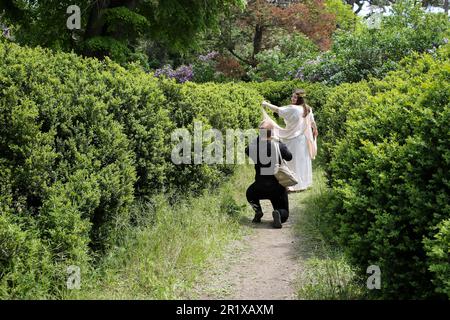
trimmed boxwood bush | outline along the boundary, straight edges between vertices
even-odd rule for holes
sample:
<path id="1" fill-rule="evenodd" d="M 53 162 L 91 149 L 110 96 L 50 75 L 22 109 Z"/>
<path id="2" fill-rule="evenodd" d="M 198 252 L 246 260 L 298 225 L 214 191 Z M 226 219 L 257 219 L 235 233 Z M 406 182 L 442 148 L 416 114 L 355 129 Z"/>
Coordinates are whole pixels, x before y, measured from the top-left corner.
<path id="1" fill-rule="evenodd" d="M 335 200 L 331 215 L 327 215 L 334 228 L 338 239 L 354 262 L 364 270 L 370 265 L 379 265 L 382 273 L 382 290 L 374 290 L 374 295 L 386 298 L 422 298 L 441 297 L 448 292 L 448 281 L 444 280 L 448 273 L 448 241 L 446 220 L 450 218 L 450 137 L 448 127 L 450 120 L 450 76 L 449 47 L 445 46 L 437 56 L 426 55 L 420 56 L 414 55 L 402 62 L 402 69 L 391 73 L 382 80 L 373 80 L 368 83 L 373 95 L 357 98 L 358 107 L 346 113 L 346 121 L 338 120 L 345 128 L 332 151 L 331 165 L 332 185 L 335 195 Z M 348 109 L 344 104 L 343 114 Z M 361 87 L 368 86 L 362 82 Z"/>
<path id="2" fill-rule="evenodd" d="M 293 90 L 300 88 L 305 90 L 307 94 L 307 102 L 317 111 L 321 109 L 321 107 L 325 102 L 330 89 L 328 86 L 318 83 L 310 83 L 294 80 L 290 81 L 267 81 L 259 83 L 248 83 L 246 86 L 256 89 L 265 99 L 276 105 L 285 105 L 290 104 L 290 100 Z"/>
<path id="3" fill-rule="evenodd" d="M 52 55 L 49 51 L 21 48 L 15 45 L 0 45 L 0 54 L 2 65 L 0 69 L 0 155 L 1 189 L 7 191 L 6 195 L 2 194 L 2 223 L 9 226 L 1 232 L 0 244 L 9 243 L 8 247 L 1 250 L 2 274 L 0 284 L 2 296 L 15 297 L 16 293 L 26 297 L 32 297 L 35 290 L 44 290 L 40 285 L 45 282 L 50 290 L 47 294 L 53 293 L 65 284 L 66 272 L 65 265 L 76 264 L 84 269 L 91 257 L 91 248 L 104 248 L 110 239 L 115 220 L 126 214 L 133 199 L 133 186 L 136 180 L 133 155 L 121 125 L 110 113 L 100 94 L 101 86 L 84 75 L 103 67 L 95 60 L 84 60 L 69 54 Z M 36 287 L 25 288 L 27 279 L 35 278 Z"/>
<path id="4" fill-rule="evenodd" d="M 446 294 L 450 298 L 450 219 L 448 219 L 443 221 L 436 226 L 436 232 L 431 239 L 424 239 L 425 246 L 429 260 L 428 265 L 429 265 L 429 269 L 434 275 L 433 283 L 435 286 L 438 293 Z"/>
<path id="5" fill-rule="evenodd" d="M 245 129 L 255 127 L 259 121 L 262 97 L 256 90 L 233 84 L 178 85 L 167 80 L 160 80 L 132 65 L 126 69 L 108 60 L 83 59 L 73 54 L 53 53 L 48 50 L 23 48 L 13 44 L 2 42 L 0 48 L 0 298 L 40 298 L 62 296 L 67 279 L 66 268 L 70 265 L 78 265 L 83 272 L 89 272 L 96 258 L 121 240 L 121 227 L 131 223 L 130 210 L 135 197 L 147 197 L 163 191 L 168 193 L 179 188 L 195 192 L 220 182 L 220 178 L 232 172 L 234 166 L 213 166 L 201 165 L 175 166 L 171 161 L 171 131 L 177 127 L 191 128 L 195 119 L 201 120 L 204 127 Z"/>
<path id="6" fill-rule="evenodd" d="M 160 85 L 167 98 L 167 108 L 171 119 L 177 128 L 187 128 L 192 134 L 194 122 L 198 121 L 202 123 L 203 130 L 213 128 L 221 131 L 225 143 L 226 129 L 239 129 L 243 130 L 257 127 L 261 118 L 261 104 L 263 97 L 255 90 L 239 84 L 227 83 L 223 84 L 207 83 L 203 84 L 187 83 L 182 85 L 176 83 L 172 80 L 166 80 L 162 79 Z M 172 188 L 183 188 L 188 184 L 191 191 L 196 192 L 205 187 L 216 187 L 224 177 L 233 171 L 234 165 L 219 164 L 215 165 L 204 164 L 172 166 L 169 176 L 173 178 L 169 182 Z"/>
<path id="7" fill-rule="evenodd" d="M 321 158 L 323 164 L 325 164 L 325 171 L 330 182 L 332 181 L 331 173 L 328 165 L 332 157 L 332 151 L 337 141 L 345 136 L 347 129 L 346 122 L 353 112 L 366 104 L 371 95 L 371 91 L 367 82 L 364 81 L 360 83 L 350 84 L 345 84 L 332 88 L 327 95 L 326 100 L 320 111 L 319 119 L 320 123 L 320 142 L 320 152 L 323 156 Z"/>

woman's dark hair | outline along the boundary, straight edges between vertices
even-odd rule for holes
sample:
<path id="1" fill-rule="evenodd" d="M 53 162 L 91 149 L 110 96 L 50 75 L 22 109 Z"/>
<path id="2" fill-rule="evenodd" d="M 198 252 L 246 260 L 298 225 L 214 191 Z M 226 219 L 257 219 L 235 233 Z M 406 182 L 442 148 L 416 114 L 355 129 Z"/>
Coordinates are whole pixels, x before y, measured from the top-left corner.
<path id="1" fill-rule="evenodd" d="M 272 136 L 272 125 L 267 125 L 267 123 L 264 119 L 260 124 L 259 126 L 260 134 L 263 132 L 265 132 L 266 136 L 266 138 L 271 138 Z"/>
<path id="2" fill-rule="evenodd" d="M 304 98 L 306 95 L 305 91 L 302 89 L 295 89 L 293 93 L 296 97 L 295 105 L 299 105 L 303 107 L 304 111 L 303 117 L 306 117 L 310 112 L 310 108 L 306 103 L 305 98 Z"/>

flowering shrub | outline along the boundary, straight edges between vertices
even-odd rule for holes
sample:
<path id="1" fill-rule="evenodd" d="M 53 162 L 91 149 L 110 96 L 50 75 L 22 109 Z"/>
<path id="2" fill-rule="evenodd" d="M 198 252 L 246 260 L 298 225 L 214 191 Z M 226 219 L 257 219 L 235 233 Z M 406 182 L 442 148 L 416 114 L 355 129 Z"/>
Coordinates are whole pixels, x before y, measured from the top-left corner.
<path id="1" fill-rule="evenodd" d="M 217 51 L 212 51 L 204 55 L 199 55 L 193 63 L 189 65 L 182 65 L 174 70 L 171 65 L 166 65 L 159 69 L 155 70 L 154 75 L 159 78 L 163 76 L 169 79 L 174 79 L 179 83 L 184 83 L 190 81 L 201 83 L 209 82 L 213 81 L 218 82 L 223 82 L 229 79 L 237 79 L 244 75 L 245 72 L 238 62 L 234 59 L 220 55 Z"/>
<path id="2" fill-rule="evenodd" d="M 218 57 L 218 61 L 216 66 L 216 70 L 225 77 L 231 79 L 239 79 L 245 75 L 245 70 L 235 58 L 228 57 L 223 55 Z"/>
<path id="3" fill-rule="evenodd" d="M 165 65 L 164 67 L 159 69 L 155 70 L 154 76 L 159 77 L 164 76 L 170 79 L 174 79 L 179 83 L 184 83 L 188 81 L 192 81 L 194 77 L 194 71 L 192 65 L 183 65 L 174 70 L 171 65 Z"/>
<path id="4" fill-rule="evenodd" d="M 216 51 L 212 51 L 204 55 L 199 55 L 198 59 L 202 62 L 207 62 L 211 61 L 219 55 L 220 54 Z"/>
<path id="5" fill-rule="evenodd" d="M 176 69 L 174 78 L 180 83 L 184 83 L 188 81 L 191 81 L 194 77 L 194 75 L 192 65 L 186 66 L 188 65 L 183 65 Z"/>
<path id="6" fill-rule="evenodd" d="M 240 80 L 245 74 L 245 70 L 236 59 L 219 53 L 215 51 L 212 51 L 205 55 L 200 55 L 193 65 L 195 74 L 194 81 L 198 83 L 213 82 L 226 82 L 232 80 Z"/>
<path id="7" fill-rule="evenodd" d="M 427 52 L 427 50 L 434 50 L 447 41 L 450 24 L 448 17 L 444 14 L 425 13 L 418 2 L 415 6 L 408 0 L 402 0 L 393 5 L 393 14 L 382 18 L 381 28 L 371 29 L 366 26 L 359 27 L 355 32 L 347 31 L 337 31 L 335 34 L 332 49 L 310 63 L 304 64 L 302 69 L 298 70 L 299 77 L 307 81 L 317 81 L 334 85 L 346 82 L 357 82 L 372 76 L 380 78 L 390 71 L 395 70 L 399 66 L 398 62 L 404 57 L 414 52 Z"/>
<path id="8" fill-rule="evenodd" d="M 199 55 L 197 60 L 193 63 L 194 73 L 195 74 L 194 78 L 194 82 L 201 83 L 207 82 L 215 80 L 216 76 L 216 68 L 218 52 L 213 51 L 203 55 Z"/>

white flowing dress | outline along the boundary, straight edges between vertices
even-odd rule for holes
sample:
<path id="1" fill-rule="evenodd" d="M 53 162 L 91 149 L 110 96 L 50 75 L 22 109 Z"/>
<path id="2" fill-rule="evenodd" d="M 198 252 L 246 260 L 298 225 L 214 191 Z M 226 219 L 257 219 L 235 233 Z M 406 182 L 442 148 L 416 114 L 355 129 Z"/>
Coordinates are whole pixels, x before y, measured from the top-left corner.
<path id="1" fill-rule="evenodd" d="M 294 190 L 303 190 L 311 186 L 313 181 L 312 172 L 312 160 L 315 156 L 317 151 L 316 141 L 313 137 L 311 123 L 315 121 L 312 111 L 305 117 L 303 117 L 303 106 L 290 105 L 278 108 L 278 115 L 284 120 L 286 126 L 283 128 L 279 126 L 263 111 L 264 119 L 272 122 L 275 126 L 274 135 L 282 140 L 287 146 L 293 156 L 292 160 L 287 162 L 288 167 L 294 172 L 299 183 L 291 188 Z"/>

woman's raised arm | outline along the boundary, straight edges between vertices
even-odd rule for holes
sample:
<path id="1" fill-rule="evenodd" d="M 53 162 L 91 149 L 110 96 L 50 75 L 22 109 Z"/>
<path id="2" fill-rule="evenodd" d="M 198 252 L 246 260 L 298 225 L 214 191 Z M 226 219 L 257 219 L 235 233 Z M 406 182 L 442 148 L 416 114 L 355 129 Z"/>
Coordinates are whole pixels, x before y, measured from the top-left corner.
<path id="1" fill-rule="evenodd" d="M 280 108 L 266 101 L 263 101 L 262 106 L 264 106 L 268 108 L 274 112 L 279 113 Z"/>

